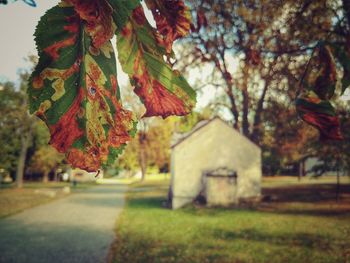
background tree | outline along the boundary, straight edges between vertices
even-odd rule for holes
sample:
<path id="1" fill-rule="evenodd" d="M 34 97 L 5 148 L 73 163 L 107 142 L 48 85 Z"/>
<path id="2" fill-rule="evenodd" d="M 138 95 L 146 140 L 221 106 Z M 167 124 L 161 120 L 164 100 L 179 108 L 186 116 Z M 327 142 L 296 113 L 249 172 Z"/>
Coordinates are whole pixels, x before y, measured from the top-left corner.
<path id="1" fill-rule="evenodd" d="M 144 179 L 147 171 L 147 167 L 154 167 L 161 171 L 168 171 L 170 160 L 170 149 L 171 139 L 175 126 L 176 118 L 171 117 L 164 120 L 156 118 L 152 119 L 148 119 L 148 123 L 147 126 L 143 126 L 138 133 L 138 137 L 133 140 L 127 145 L 124 153 L 116 163 L 122 168 L 135 170 L 140 169 L 142 174 L 142 180 Z"/>
<path id="2" fill-rule="evenodd" d="M 304 0 L 292 1 L 255 1 L 191 0 L 191 8 L 194 19 L 192 33 L 184 44 L 188 46 L 181 52 L 187 60 L 184 66 L 189 72 L 199 65 L 207 71 L 209 66 L 203 66 L 206 62 L 213 70 L 208 83 L 197 84 L 199 89 L 210 85 L 218 90 L 211 103 L 216 109 L 223 109 L 225 119 L 229 115 L 234 127 L 263 148 L 264 161 L 268 161 L 270 167 L 264 167 L 274 173 L 287 164 L 299 164 L 299 175 L 305 174 L 303 163 L 309 157 L 323 155 L 319 149 L 328 145 L 318 143 L 316 130 L 300 121 L 294 106 L 296 98 L 305 91 L 318 85 L 318 90 L 329 89 L 327 79 L 331 71 L 330 60 L 326 61 L 322 56 L 320 47 L 326 43 L 331 47 L 336 61 L 337 81 L 335 90 L 336 94 L 332 99 L 332 104 L 337 106 L 340 92 L 350 84 L 346 56 L 348 48 L 350 21 L 348 1 L 333 1 L 329 0 L 315 1 Z M 345 109 L 338 108 L 335 114 Z M 341 156 L 347 156 L 347 153 L 342 151 Z M 319 126 L 319 129 L 328 128 Z M 349 111 L 349 106 L 344 107 Z"/>
<path id="3" fill-rule="evenodd" d="M 209 63 L 214 69 L 215 79 L 210 83 L 220 89 L 222 96 L 218 97 L 219 101 L 213 101 L 217 106 L 226 108 L 231 116 L 233 126 L 256 143 L 260 144 L 262 131 L 262 112 L 267 106 L 268 97 L 277 97 L 281 100 L 295 99 L 300 90 L 300 80 L 313 50 L 319 41 L 323 39 L 339 39 L 346 31 L 338 29 L 344 24 L 338 21 L 338 16 L 345 7 L 341 2 L 328 0 L 316 1 L 301 0 L 297 1 L 251 1 L 193 0 L 191 4 L 193 14 L 196 19 L 190 36 L 186 44 L 193 47 L 183 57 L 189 57 L 188 64 Z"/>
<path id="4" fill-rule="evenodd" d="M 183 117 L 169 117 L 165 119 L 157 118 L 144 118 L 139 121 L 138 128 L 138 132 L 134 140 L 131 141 L 126 147 L 124 152 L 116 162 L 117 166 L 123 169 L 136 171 L 137 170 L 141 170 L 143 180 L 146 175 L 148 167 L 153 167 L 160 171 L 168 171 L 170 162 L 170 148 L 172 136 L 174 132 L 187 132 L 193 128 L 199 121 L 211 118 L 214 114 L 210 107 L 207 107 L 199 111 L 193 111 L 189 114 Z M 145 113 L 145 109 L 136 96 L 131 92 L 132 88 L 130 87 L 122 90 L 121 95 L 126 107 L 132 110 L 138 119 Z"/>
<path id="5" fill-rule="evenodd" d="M 30 166 L 32 171 L 37 172 L 39 172 L 43 174 L 43 182 L 46 183 L 49 181 L 49 173 L 58 167 L 62 162 L 65 156 L 59 153 L 49 145 L 46 145 L 41 147 L 36 151 L 32 157 Z"/>
<path id="6" fill-rule="evenodd" d="M 185 133 L 190 131 L 200 122 L 204 120 L 208 120 L 218 115 L 218 113 L 209 105 L 202 109 L 196 110 L 198 111 L 193 111 L 189 114 L 181 118 L 177 119 L 175 126 L 175 131 L 173 132 L 181 133 Z"/>
<path id="7" fill-rule="evenodd" d="M 147 119 L 147 126 L 139 126 L 139 131 L 136 139 L 131 141 L 126 147 L 125 151 L 115 164 L 121 168 L 129 170 L 140 170 L 143 175 L 142 178 L 144 178 L 148 167 L 152 167 L 161 172 L 168 172 L 170 164 L 171 145 L 174 133 L 180 133 L 189 132 L 199 121 L 210 119 L 213 115 L 211 108 L 206 108 L 199 111 L 194 111 L 188 115 L 180 118 L 176 117 L 169 117 L 165 119 L 155 118 Z"/>
<path id="8" fill-rule="evenodd" d="M 122 97 L 126 107 L 132 110 L 139 121 L 137 127 L 138 131 L 134 139 L 129 142 L 125 148 L 126 148 L 121 157 L 117 162 L 119 167 L 126 169 L 130 169 L 134 171 L 138 168 L 141 170 L 141 180 L 144 180 L 147 172 L 147 163 L 148 155 L 146 151 L 147 145 L 147 133 L 146 131 L 150 122 L 153 121 L 149 118 L 141 118 L 145 113 L 146 109 L 145 108 L 138 98 L 132 91 L 132 87 L 129 86 L 125 89 L 124 89 L 122 93 Z"/>
<path id="9" fill-rule="evenodd" d="M 317 131 L 312 127 L 301 121 L 298 117 L 295 107 L 285 105 L 277 101 L 269 101 L 268 106 L 264 111 L 262 115 L 263 123 L 263 138 L 261 144 L 263 151 L 263 165 L 267 174 L 275 174 L 286 166 L 294 165 L 298 165 L 298 177 L 299 179 L 306 174 L 305 167 L 305 162 L 307 158 L 318 155 L 314 146 L 318 139 Z"/>
<path id="10" fill-rule="evenodd" d="M 0 147 L 0 159 L 1 167 L 7 171 L 15 178 L 16 169 L 17 165 L 21 142 L 19 136 L 16 136 L 18 127 L 20 124 L 17 117 L 18 115 L 18 108 L 21 101 L 21 96 L 15 89 L 14 83 L 6 82 L 8 83 L 1 83 L 0 98 L 0 140 L 2 147 Z"/>
<path id="11" fill-rule="evenodd" d="M 33 130 L 34 137 L 33 138 L 33 144 L 30 149 L 31 153 L 30 159 L 28 165 L 28 170 L 33 173 L 38 173 L 42 174 L 42 179 L 45 184 L 49 181 L 49 173 L 53 171 L 63 164 L 64 156 L 63 154 L 57 152 L 57 150 L 50 146 L 48 143 L 50 135 L 47 129 L 42 121 L 36 120 Z"/>
<path id="12" fill-rule="evenodd" d="M 8 145 L 1 150 L 5 152 L 2 155 L 4 159 L 5 168 L 9 169 L 13 174 L 14 164 L 16 167 L 16 183 L 18 188 L 23 187 L 23 179 L 27 157 L 27 153 L 30 146 L 31 146 L 33 134 L 34 117 L 30 116 L 28 112 L 27 98 L 25 92 L 29 75 L 27 72 L 23 72 L 20 76 L 20 83 L 19 88 L 16 88 L 14 84 L 10 83 L 2 84 L 3 89 L 0 93 L 1 98 L 0 99 L 1 117 L 0 121 L 1 129 L 1 138 L 5 142 L 2 144 Z"/>

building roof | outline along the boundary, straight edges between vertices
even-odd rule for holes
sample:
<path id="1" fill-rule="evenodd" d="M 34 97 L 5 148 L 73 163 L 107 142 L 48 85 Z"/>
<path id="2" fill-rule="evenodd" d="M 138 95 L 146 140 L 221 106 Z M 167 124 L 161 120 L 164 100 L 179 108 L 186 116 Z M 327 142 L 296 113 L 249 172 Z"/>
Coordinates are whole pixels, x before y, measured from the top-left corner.
<path id="1" fill-rule="evenodd" d="M 174 148 L 193 135 L 206 126 L 211 123 L 215 120 L 219 120 L 230 128 L 231 128 L 233 132 L 234 132 L 238 135 L 241 136 L 250 142 L 251 144 L 260 149 L 260 147 L 253 142 L 248 138 L 240 133 L 234 129 L 225 121 L 220 118 L 220 117 L 217 116 L 209 120 L 204 120 L 197 123 L 192 130 L 186 133 L 176 133 L 174 134 L 172 139 L 171 146 L 172 150 Z"/>
<path id="2" fill-rule="evenodd" d="M 217 117 L 216 117 L 209 120 L 204 120 L 197 123 L 191 131 L 184 133 L 174 133 L 171 144 L 171 148 L 173 148 L 185 140 L 193 134 L 199 130 L 204 127 L 211 122 L 216 118 L 219 118 Z"/>
<path id="3" fill-rule="evenodd" d="M 188 138 L 189 137 L 198 130 L 205 126 L 214 119 L 210 119 L 212 120 L 204 120 L 197 123 L 191 131 L 184 133 L 174 133 L 172 139 L 171 144 L 171 148 L 175 147 L 177 145 L 181 142 Z"/>

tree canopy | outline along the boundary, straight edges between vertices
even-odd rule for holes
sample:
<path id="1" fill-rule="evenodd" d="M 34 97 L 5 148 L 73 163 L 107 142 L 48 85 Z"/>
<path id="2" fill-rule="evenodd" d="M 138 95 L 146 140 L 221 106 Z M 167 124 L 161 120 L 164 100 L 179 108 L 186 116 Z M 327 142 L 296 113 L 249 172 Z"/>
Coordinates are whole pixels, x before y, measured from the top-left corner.
<path id="1" fill-rule="evenodd" d="M 337 112 L 329 101 L 335 99 L 334 93 L 337 82 L 341 86 L 338 91 L 338 95 L 349 86 L 348 78 L 349 44 L 349 6 L 348 1 L 310 1 L 306 0 L 294 1 L 252 1 L 193 0 L 191 4 L 191 9 L 195 19 L 187 44 L 194 47 L 195 51 L 185 55 L 191 57 L 189 64 L 209 63 L 214 67 L 216 74 L 211 84 L 222 89 L 222 97 L 218 97 L 217 106 L 227 108 L 232 117 L 233 127 L 240 130 L 245 135 L 260 145 L 263 131 L 262 113 L 270 101 L 275 101 L 277 97 L 281 103 L 288 104 L 295 101 L 299 115 L 308 123 L 319 129 L 322 139 L 341 139 L 340 126 Z M 232 66 L 233 59 L 236 66 Z"/>
<path id="2" fill-rule="evenodd" d="M 124 72 L 128 75 L 134 91 L 144 105 L 146 110 L 142 117 L 160 116 L 165 118 L 171 115 L 183 116 L 191 112 L 196 102 L 196 93 L 175 67 L 180 64 L 192 67 L 209 64 L 214 70 L 209 84 L 219 91 L 213 101 L 217 112 L 220 107 L 230 114 L 232 126 L 260 146 L 275 147 L 269 143 L 272 137 L 282 146 L 277 150 L 289 160 L 301 160 L 310 154 L 305 145 L 312 145 L 315 134 L 297 120 L 296 115 L 319 131 L 321 141 L 343 140 L 342 125 L 346 128 L 348 106 L 338 100 L 350 85 L 350 3 L 345 0 L 326 0 L 316 1 L 306 0 L 288 1 L 270 0 L 190 0 L 187 7 L 184 1 L 150 0 L 144 1 L 154 17 L 155 27 L 149 23 L 139 0 L 104 0 L 100 1 L 64 0 L 44 14 L 37 27 L 35 36 L 39 57 L 38 63 L 30 78 L 28 91 L 29 109 L 45 122 L 51 135 L 50 142 L 60 153 L 65 153 L 68 161 L 71 165 L 90 171 L 111 165 L 136 133 L 137 119 L 132 111 L 126 109 L 122 103 L 117 77 L 115 57 L 111 40 L 114 35 L 117 39 L 118 58 Z M 149 138 L 164 137 L 161 141 L 170 141 L 168 131 L 150 128 L 137 135 L 141 150 L 147 142 L 146 133 Z M 169 144 L 150 145 L 150 154 L 142 151 L 142 163 L 147 163 L 145 156 L 151 157 L 155 151 L 158 155 L 154 159 L 160 167 L 165 161 L 159 149 Z M 181 64 L 174 60 L 173 41 L 187 37 L 181 42 L 184 48 Z M 299 145 L 291 145 L 292 140 L 297 140 Z M 289 124 L 281 126 L 281 118 Z M 187 118 L 188 124 L 195 119 Z M 22 146 L 26 142 L 22 136 Z M 12 96 L 8 91 L 4 95 Z"/>

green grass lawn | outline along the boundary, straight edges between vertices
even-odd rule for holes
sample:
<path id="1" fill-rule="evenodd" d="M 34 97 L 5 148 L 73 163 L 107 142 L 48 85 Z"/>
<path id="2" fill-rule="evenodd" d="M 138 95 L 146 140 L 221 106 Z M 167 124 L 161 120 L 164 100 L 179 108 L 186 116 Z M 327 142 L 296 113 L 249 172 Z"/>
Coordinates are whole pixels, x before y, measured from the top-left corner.
<path id="1" fill-rule="evenodd" d="M 12 184 L 0 184 L 0 218 L 5 217 L 35 206 L 66 196 L 67 194 L 62 191 L 63 187 L 72 185 L 70 183 L 60 182 L 50 182 L 45 184 L 40 182 L 32 182 L 30 183 L 25 183 L 23 189 L 17 189 L 14 183 Z M 71 187 L 72 192 L 79 191 L 91 186 L 91 183 L 78 183 L 76 187 Z M 45 191 L 56 193 L 54 197 L 45 194 Z M 39 191 L 36 190 L 44 190 L 44 193 Z"/>
<path id="2" fill-rule="evenodd" d="M 341 198 L 337 204 L 335 200 L 335 189 L 334 180 L 314 180 L 314 184 L 305 179 L 300 183 L 288 181 L 283 183 L 284 178 L 265 179 L 263 185 L 263 194 L 273 196 L 273 201 L 264 202 L 253 208 L 208 208 L 192 205 L 180 210 L 172 211 L 163 207 L 167 196 L 168 180 L 154 181 L 148 181 L 130 186 L 125 209 L 118 221 L 116 229 L 117 238 L 112 250 L 114 254 L 114 262 L 216 262 L 220 263 L 235 262 L 350 262 L 350 184 L 343 185 Z"/>

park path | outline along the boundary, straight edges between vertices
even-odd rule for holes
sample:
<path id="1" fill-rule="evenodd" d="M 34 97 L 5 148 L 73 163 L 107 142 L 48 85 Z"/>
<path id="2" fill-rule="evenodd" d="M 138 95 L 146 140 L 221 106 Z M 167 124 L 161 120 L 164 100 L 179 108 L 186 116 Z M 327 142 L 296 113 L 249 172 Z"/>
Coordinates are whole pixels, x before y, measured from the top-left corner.
<path id="1" fill-rule="evenodd" d="M 114 230 L 116 220 L 122 209 L 124 204 L 124 194 L 127 186 L 115 185 L 103 185 L 89 188 L 82 192 L 73 194 L 67 197 L 50 203 L 26 210 L 18 214 L 0 220 L 0 263 L 38 263 L 73 262 L 90 263 L 106 262 L 108 252 L 110 245 L 115 237 Z"/>

